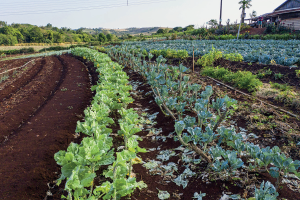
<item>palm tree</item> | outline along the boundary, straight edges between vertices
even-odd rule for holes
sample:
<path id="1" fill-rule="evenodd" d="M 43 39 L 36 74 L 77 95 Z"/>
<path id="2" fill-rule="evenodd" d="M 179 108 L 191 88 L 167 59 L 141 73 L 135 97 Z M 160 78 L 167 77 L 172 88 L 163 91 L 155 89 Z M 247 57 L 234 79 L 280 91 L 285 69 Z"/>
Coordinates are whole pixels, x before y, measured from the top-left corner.
<path id="1" fill-rule="evenodd" d="M 244 23 L 245 13 L 245 9 L 248 8 L 249 8 L 253 5 L 249 4 L 251 3 L 251 0 L 242 0 L 238 3 L 242 5 L 241 6 L 239 9 L 242 9 L 241 19 L 238 31 L 237 38 L 238 39 L 239 37 L 241 24 Z"/>
<path id="2" fill-rule="evenodd" d="M 256 17 L 257 16 L 257 12 L 253 10 L 252 13 L 249 14 L 251 19 L 251 23 L 252 23 L 252 19 Z"/>
<path id="3" fill-rule="evenodd" d="M 241 6 L 239 9 L 242 9 L 241 22 L 241 23 L 245 23 L 244 22 L 245 14 L 244 16 L 245 12 L 246 7 L 247 8 L 249 8 L 253 5 L 249 4 L 251 3 L 251 0 L 242 0 L 238 3 L 242 5 Z"/>

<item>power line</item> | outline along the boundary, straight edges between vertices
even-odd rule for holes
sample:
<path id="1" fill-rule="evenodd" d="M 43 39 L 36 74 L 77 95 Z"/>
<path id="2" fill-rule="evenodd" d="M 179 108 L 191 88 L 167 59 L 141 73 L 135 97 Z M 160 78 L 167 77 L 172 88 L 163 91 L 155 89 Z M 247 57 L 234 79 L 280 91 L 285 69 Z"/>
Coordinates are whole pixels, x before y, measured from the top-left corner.
<path id="1" fill-rule="evenodd" d="M 56 1 L 46 2 L 47 1 L 41 2 L 36 2 L 38 3 L 30 2 L 23 2 L 23 4 L 16 4 L 18 3 L 9 4 L 5 5 L 1 4 L 1 8 L 0 9 L 5 9 L 12 8 L 14 9 L 20 7 L 22 8 L 27 7 L 31 7 L 48 6 L 52 5 L 55 6 L 67 5 L 69 6 L 81 4 L 92 3 L 97 3 L 101 2 L 101 0 L 97 1 L 93 0 L 87 0 L 83 2 L 82 0 L 70 0 L 68 1 L 63 1 L 54 2 Z M 102 0 L 103 2 L 107 2 L 106 0 Z M 110 0 L 111 3 L 114 0 Z M 115 1 L 119 1 L 120 0 L 115 0 Z M 122 1 L 124 0 L 121 0 Z"/>
<path id="2" fill-rule="evenodd" d="M 79 11 L 90 10 L 94 10 L 112 8 L 121 7 L 126 6 L 126 1 L 125 3 L 119 4 L 108 5 L 102 6 L 93 6 L 93 8 L 87 7 L 83 7 L 71 9 L 66 9 L 48 10 L 29 11 L 27 12 L 10 12 L 6 14 L 4 14 L 1 12 L 0 16 L 15 15 L 21 15 L 38 14 L 51 13 L 68 12 Z M 174 1 L 177 1 L 175 0 L 158 0 L 156 1 L 141 1 L 130 3 L 129 6 L 136 5 L 140 5 L 158 3 Z"/>
<path id="3" fill-rule="evenodd" d="M 126 5 L 126 3 L 121 3 L 123 4 L 118 4 L 95 6 L 94 4 L 92 8 L 90 6 L 88 7 L 80 7 L 68 9 L 58 9 L 52 10 L 54 9 L 48 10 L 37 10 L 21 12 L 20 11 L 12 12 L 1 12 L 0 16 L 12 15 L 16 15 L 35 14 L 49 13 L 66 12 L 77 11 L 86 10 L 103 9 L 107 8 L 120 7 Z M 171 1 L 175 1 L 173 0 L 166 0 L 162 1 L 145 1 L 147 2 L 141 1 L 130 3 L 130 5 L 139 5 L 155 3 L 166 2 Z M 31 13 L 34 12 L 36 13 Z"/>

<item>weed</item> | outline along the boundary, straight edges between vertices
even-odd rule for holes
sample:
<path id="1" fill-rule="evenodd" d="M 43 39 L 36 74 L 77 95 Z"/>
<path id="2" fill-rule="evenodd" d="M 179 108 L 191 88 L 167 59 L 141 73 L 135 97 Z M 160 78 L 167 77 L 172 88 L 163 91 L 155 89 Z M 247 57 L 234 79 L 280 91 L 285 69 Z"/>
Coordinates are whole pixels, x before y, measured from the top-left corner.
<path id="1" fill-rule="evenodd" d="M 271 65 L 276 65 L 276 61 L 272 59 L 270 62 Z"/>
<path id="2" fill-rule="evenodd" d="M 198 58 L 197 63 L 198 65 L 202 65 L 203 67 L 212 66 L 213 66 L 214 61 L 215 61 L 220 58 L 222 57 L 222 52 L 217 50 L 213 47 L 212 46 L 212 50 L 207 54 L 206 54 L 199 59 Z"/>
<path id="3" fill-rule="evenodd" d="M 300 70 L 295 70 L 296 74 L 297 77 L 300 78 Z"/>
<path id="4" fill-rule="evenodd" d="M 68 106 L 68 110 L 69 108 L 70 110 L 74 108 L 72 106 Z"/>
<path id="5" fill-rule="evenodd" d="M 67 88 L 62 88 L 61 91 L 67 91 Z"/>
<path id="6" fill-rule="evenodd" d="M 282 79 L 283 75 L 280 73 L 275 73 L 274 78 L 276 79 L 274 80 Z"/>
<path id="7" fill-rule="evenodd" d="M 284 84 L 274 83 L 270 82 L 271 87 L 274 88 L 278 89 L 282 91 L 286 91 L 291 89 L 291 87 L 286 84 Z"/>

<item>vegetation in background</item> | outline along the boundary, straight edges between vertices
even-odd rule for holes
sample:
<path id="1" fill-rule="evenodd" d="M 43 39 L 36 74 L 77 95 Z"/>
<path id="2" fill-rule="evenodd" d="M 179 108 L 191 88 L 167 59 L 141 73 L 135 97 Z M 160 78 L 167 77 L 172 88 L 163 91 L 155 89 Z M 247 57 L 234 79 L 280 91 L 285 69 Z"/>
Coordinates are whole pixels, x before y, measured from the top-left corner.
<path id="1" fill-rule="evenodd" d="M 95 34 L 93 35 L 87 32 L 83 32 L 83 28 L 75 30 L 68 28 L 64 27 L 60 28 L 54 27 L 49 23 L 45 26 L 40 27 L 28 24 L 13 24 L 9 25 L 2 22 L 2 27 L 0 27 L 0 45 L 7 45 L 12 46 L 21 43 L 46 43 L 50 44 L 55 43 L 62 43 L 66 42 L 70 43 L 79 42 L 83 42 L 87 43 L 94 42 L 98 42 L 98 45 L 104 42 L 112 42 L 118 39 L 116 36 L 109 33 L 105 35 Z"/>

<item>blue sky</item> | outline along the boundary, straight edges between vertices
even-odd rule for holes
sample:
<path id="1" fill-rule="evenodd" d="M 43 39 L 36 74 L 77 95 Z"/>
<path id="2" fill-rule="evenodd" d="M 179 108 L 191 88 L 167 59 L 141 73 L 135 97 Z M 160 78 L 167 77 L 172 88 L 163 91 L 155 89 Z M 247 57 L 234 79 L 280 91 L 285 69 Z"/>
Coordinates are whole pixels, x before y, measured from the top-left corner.
<path id="1" fill-rule="evenodd" d="M 152 27 L 156 26 L 163 27 L 168 27 L 185 26 L 193 24 L 197 27 L 202 26 L 211 19 L 215 19 L 219 20 L 220 4 L 220 0 L 132 0 L 128 0 L 129 6 L 126 6 L 127 0 L 87 0 L 83 1 L 77 0 L 9 0 L 0 0 L 0 21 L 5 21 L 10 24 L 13 23 L 27 23 L 40 26 L 45 26 L 48 22 L 57 27 L 68 27 L 74 29 L 82 27 L 93 28 L 103 27 L 104 28 L 116 28 L 141 27 Z M 259 14 L 271 12 L 277 7 L 285 1 L 283 0 L 252 0 L 252 7 L 246 10 L 247 18 L 253 9 Z M 232 22 L 239 20 L 241 13 L 239 9 L 240 5 L 238 4 L 239 0 L 223 0 L 223 25 L 228 18 Z"/>

